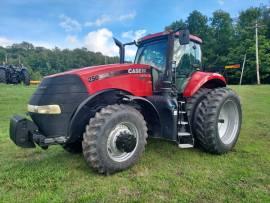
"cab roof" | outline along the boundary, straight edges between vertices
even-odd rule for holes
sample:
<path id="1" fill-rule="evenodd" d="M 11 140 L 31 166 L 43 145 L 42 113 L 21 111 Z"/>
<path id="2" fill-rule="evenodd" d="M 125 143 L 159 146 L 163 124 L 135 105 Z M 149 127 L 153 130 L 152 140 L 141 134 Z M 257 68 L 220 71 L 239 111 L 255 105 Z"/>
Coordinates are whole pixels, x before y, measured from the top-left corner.
<path id="1" fill-rule="evenodd" d="M 166 31 L 162 31 L 164 32 L 153 33 L 155 34 L 150 34 L 139 39 L 138 42 L 141 42 L 152 39 L 164 36 L 169 35 L 170 32 Z M 194 35 L 190 35 L 190 40 L 200 44 L 202 44 L 203 40 L 202 42 L 202 39 Z M 178 32 L 174 33 L 177 35 L 175 36 L 179 36 L 180 33 Z"/>

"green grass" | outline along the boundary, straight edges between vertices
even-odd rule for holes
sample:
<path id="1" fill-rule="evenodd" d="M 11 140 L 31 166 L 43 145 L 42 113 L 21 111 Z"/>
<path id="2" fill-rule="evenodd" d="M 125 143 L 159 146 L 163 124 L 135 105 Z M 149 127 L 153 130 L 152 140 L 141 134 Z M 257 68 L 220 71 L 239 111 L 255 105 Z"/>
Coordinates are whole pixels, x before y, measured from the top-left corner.
<path id="1" fill-rule="evenodd" d="M 156 140 L 149 140 L 144 154 L 138 163 L 130 169 L 108 177 L 99 175 L 87 166 L 82 156 L 69 154 L 59 146 L 52 146 L 46 151 L 39 149 L 22 149 L 16 146 L 10 141 L 8 131 L 10 116 L 15 113 L 24 114 L 27 101 L 35 89 L 34 85 L 29 87 L 8 85 L 0 85 L 0 202 L 90 202 L 94 201 L 117 202 L 133 201 L 154 202 L 168 201 L 179 202 L 270 202 L 270 86 L 251 86 L 233 87 L 241 96 L 243 107 L 243 123 L 240 138 L 234 150 L 227 154 L 220 156 L 208 154 L 196 149 L 180 150 L 175 144 Z"/>

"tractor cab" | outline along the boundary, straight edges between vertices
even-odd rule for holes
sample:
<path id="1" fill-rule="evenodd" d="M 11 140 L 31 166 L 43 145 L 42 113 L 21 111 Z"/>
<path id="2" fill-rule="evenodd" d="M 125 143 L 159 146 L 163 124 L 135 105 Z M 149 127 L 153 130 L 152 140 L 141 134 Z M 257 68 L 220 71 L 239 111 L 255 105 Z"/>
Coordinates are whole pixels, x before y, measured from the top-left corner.
<path id="1" fill-rule="evenodd" d="M 201 67 L 201 61 L 202 55 L 200 46 L 202 42 L 202 40 L 194 35 L 190 35 L 188 30 L 184 30 L 179 32 L 169 32 L 167 31 L 148 35 L 140 39 L 135 43 L 138 47 L 138 48 L 134 63 L 137 64 L 146 64 L 152 66 L 153 86 L 153 92 L 160 92 L 163 87 L 164 89 L 164 81 L 171 81 L 173 87 L 175 87 L 178 93 L 182 93 L 187 83 L 188 79 L 193 72 L 199 70 Z M 121 53 L 121 46 L 120 46 L 120 59 L 124 57 L 124 48 Z M 132 44 L 133 43 L 128 43 L 123 46 Z"/>
<path id="2" fill-rule="evenodd" d="M 172 34 L 165 32 L 161 32 L 153 35 L 149 35 L 139 40 L 138 45 L 138 50 L 135 59 L 135 64 L 145 64 L 149 65 L 153 67 L 152 71 L 154 87 L 154 91 L 159 91 L 162 86 L 162 82 L 166 76 L 168 80 L 173 81 L 174 84 L 178 92 L 182 92 L 190 75 L 201 67 L 201 57 L 202 57 L 200 44 L 203 42 L 199 38 L 188 34 L 189 38 L 188 40 L 184 39 L 185 43 L 181 42 L 180 37 L 183 38 L 179 32 Z M 172 80 L 170 80 L 171 76 Z"/>

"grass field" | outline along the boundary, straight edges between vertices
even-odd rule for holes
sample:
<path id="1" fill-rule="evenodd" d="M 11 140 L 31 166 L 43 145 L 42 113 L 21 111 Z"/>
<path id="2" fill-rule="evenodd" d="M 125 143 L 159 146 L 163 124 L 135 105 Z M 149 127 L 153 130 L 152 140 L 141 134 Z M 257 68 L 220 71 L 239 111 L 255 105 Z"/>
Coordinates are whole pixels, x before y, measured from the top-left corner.
<path id="1" fill-rule="evenodd" d="M 24 114 L 27 101 L 35 89 L 34 86 L 26 87 L 22 86 L 0 85 L 0 202 L 106 202 L 125 202 L 129 201 L 138 202 L 217 202 L 270 202 L 270 86 L 253 86 L 233 87 L 241 96 L 243 108 L 243 123 L 240 138 L 234 150 L 230 153 L 221 156 L 211 155 L 196 149 L 180 149 L 174 144 L 163 141 L 149 140 L 144 154 L 137 165 L 126 171 L 108 177 L 99 175 L 89 168 L 81 155 L 72 155 L 65 151 L 59 146 L 52 146 L 46 152 L 39 148 L 33 149 L 21 149 L 17 147 L 10 141 L 8 131 L 10 116 L 15 113 Z"/>

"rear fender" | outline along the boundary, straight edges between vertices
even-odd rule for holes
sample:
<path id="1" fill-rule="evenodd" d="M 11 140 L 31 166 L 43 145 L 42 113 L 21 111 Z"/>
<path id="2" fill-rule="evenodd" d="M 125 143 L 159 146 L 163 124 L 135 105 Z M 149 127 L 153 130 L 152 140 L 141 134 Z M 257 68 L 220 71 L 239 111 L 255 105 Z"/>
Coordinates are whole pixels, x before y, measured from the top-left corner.
<path id="1" fill-rule="evenodd" d="M 130 94 L 130 93 L 122 90 L 114 89 L 106 89 L 108 90 L 101 91 L 94 94 L 90 96 L 81 103 L 76 110 L 73 115 L 70 121 L 69 125 L 68 136 L 68 141 L 66 141 L 70 143 L 74 142 L 79 139 L 82 139 L 82 136 L 85 130 L 86 125 L 89 123 L 90 118 L 94 117 L 97 111 L 98 112 L 103 107 L 121 102 L 123 97 Z"/>
<path id="2" fill-rule="evenodd" d="M 183 95 L 185 97 L 190 97 L 196 93 L 201 87 L 210 88 L 210 89 L 220 87 L 224 87 L 226 86 L 226 82 L 225 78 L 221 75 L 216 73 L 212 73 L 206 72 L 196 71 L 198 72 L 193 73 L 186 86 L 184 90 Z"/>

